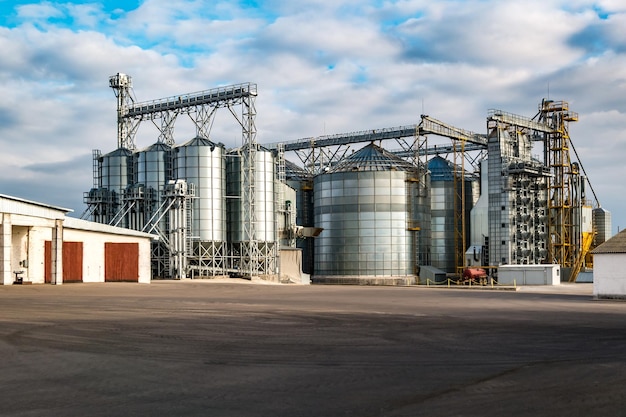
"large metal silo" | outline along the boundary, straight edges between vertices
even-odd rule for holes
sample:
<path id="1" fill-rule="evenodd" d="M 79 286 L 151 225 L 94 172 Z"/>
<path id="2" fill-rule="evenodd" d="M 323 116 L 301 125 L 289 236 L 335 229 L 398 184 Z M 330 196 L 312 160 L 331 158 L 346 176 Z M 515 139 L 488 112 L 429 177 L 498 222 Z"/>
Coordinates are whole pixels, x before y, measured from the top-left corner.
<path id="1" fill-rule="evenodd" d="M 612 229 L 611 212 L 601 207 L 594 209 L 592 213 L 594 230 L 595 230 L 597 234 L 594 241 L 594 246 L 598 246 L 606 241 L 612 237 Z"/>
<path id="2" fill-rule="evenodd" d="M 275 174 L 275 161 L 273 152 L 261 149 L 256 152 L 254 190 L 255 213 L 256 221 L 254 225 L 254 237 L 256 241 L 271 242 L 276 241 L 275 201 L 276 197 L 274 188 Z M 243 176 L 242 157 L 239 150 L 230 153 L 227 157 L 228 230 L 228 242 L 241 242 L 247 239 L 243 223 L 248 219 L 244 219 L 243 194 Z"/>
<path id="3" fill-rule="evenodd" d="M 171 160 L 170 155 L 171 147 L 163 142 L 158 142 L 140 151 L 136 152 L 135 156 L 136 164 L 136 183 L 144 185 L 148 189 L 154 190 L 155 203 L 157 207 L 161 200 L 162 191 L 164 186 L 171 177 Z"/>
<path id="4" fill-rule="evenodd" d="M 129 188 L 126 194 L 126 202 L 129 208 L 129 227 L 136 229 L 141 229 L 155 216 L 162 202 L 163 189 L 168 180 L 171 179 L 171 147 L 164 143 L 158 142 L 150 146 L 134 153 L 134 164 L 135 178 L 133 186 Z M 165 233 L 167 229 L 166 219 L 164 216 L 159 225 L 159 230 Z"/>
<path id="5" fill-rule="evenodd" d="M 427 263 L 430 223 L 430 203 L 424 182 L 426 179 L 414 165 L 397 157 L 374 144 L 369 144 L 326 172 L 314 177 L 314 197 L 315 225 L 324 229 L 323 233 L 315 239 L 314 280 L 318 282 L 351 282 L 350 278 L 359 280 L 370 279 L 372 283 L 415 283 L 419 265 Z"/>
<path id="6" fill-rule="evenodd" d="M 195 197 L 192 204 L 192 218 L 190 234 L 192 243 L 192 249 L 188 257 L 191 273 L 198 276 L 212 276 L 226 274 L 226 169 L 224 149 L 224 145 L 215 143 L 205 138 L 197 137 L 173 149 L 174 176 L 178 179 L 185 179 L 188 184 L 193 184 L 195 191 Z"/>
<path id="7" fill-rule="evenodd" d="M 274 153 L 255 144 L 256 148 L 253 153 L 244 147 L 232 151 L 226 156 L 227 176 L 227 236 L 233 263 L 232 268 L 237 269 L 251 260 L 246 258 L 251 254 L 258 259 L 252 260 L 253 268 L 261 275 L 275 275 L 277 271 L 276 260 L 278 248 L 277 217 L 277 190 L 275 186 L 276 176 L 276 163 Z M 248 182 L 253 188 L 252 193 L 255 207 L 245 207 L 246 203 L 244 198 L 246 182 L 244 176 L 250 173 L 254 176 L 253 180 Z M 254 155 L 255 159 L 251 167 L 245 167 L 244 160 L 249 155 Z M 250 212 L 250 219 L 246 214 Z"/>
<path id="8" fill-rule="evenodd" d="M 460 207 L 461 201 L 456 195 L 454 176 L 454 169 L 450 162 L 437 155 L 428 162 L 428 168 L 430 172 L 431 190 L 431 265 L 450 273 L 456 272 L 457 263 L 456 244 L 456 239 L 460 239 L 462 235 L 462 225 L 456 213 Z M 466 174 L 464 190 L 465 195 L 466 213 L 464 249 L 468 247 L 469 240 L 470 212 L 473 201 L 473 177 Z"/>
<path id="9" fill-rule="evenodd" d="M 98 202 L 98 209 L 93 214 L 93 220 L 102 223 L 107 223 L 111 222 L 123 203 L 122 198 L 125 190 L 133 180 L 131 175 L 132 171 L 132 152 L 124 148 L 119 148 L 98 158 L 99 172 L 99 189 L 90 191 L 93 195 L 93 201 Z"/>

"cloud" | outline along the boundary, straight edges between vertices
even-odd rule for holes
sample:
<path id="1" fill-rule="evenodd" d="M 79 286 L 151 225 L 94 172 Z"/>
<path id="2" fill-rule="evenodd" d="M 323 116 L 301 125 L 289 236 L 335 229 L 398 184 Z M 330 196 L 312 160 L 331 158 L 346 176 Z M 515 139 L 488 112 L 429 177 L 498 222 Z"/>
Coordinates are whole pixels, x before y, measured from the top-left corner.
<path id="1" fill-rule="evenodd" d="M 571 126 L 572 138 L 605 208 L 615 211 L 615 223 L 626 216 L 622 195 L 626 195 L 626 186 L 615 184 L 614 178 L 625 175 L 622 159 L 626 127 L 626 58 L 623 31 L 626 8 L 620 1 L 561 0 L 499 1 L 353 0 L 288 2 L 276 0 L 241 1 L 159 0 L 79 3 L 81 2 L 32 1 L 11 6 L 0 23 L 0 80 L 3 94 L 0 117 L 0 192 L 74 208 L 77 213 L 83 211 L 82 194 L 92 186 L 92 150 L 112 151 L 116 146 L 116 101 L 107 79 L 118 71 L 132 75 L 136 99 L 143 101 L 248 81 L 258 83 L 257 118 L 258 139 L 261 143 L 417 123 L 422 112 L 459 127 L 484 133 L 486 111 L 492 107 L 533 117 L 543 96 L 569 101 L 581 120 Z M 230 113 L 219 111 L 212 129 L 212 139 L 233 147 L 241 143 L 241 129 Z M 139 148 L 156 142 L 158 131 L 149 121 L 142 124 L 136 137 Z M 175 137 L 180 143 L 195 135 L 192 122 L 182 114 L 177 121 Z"/>

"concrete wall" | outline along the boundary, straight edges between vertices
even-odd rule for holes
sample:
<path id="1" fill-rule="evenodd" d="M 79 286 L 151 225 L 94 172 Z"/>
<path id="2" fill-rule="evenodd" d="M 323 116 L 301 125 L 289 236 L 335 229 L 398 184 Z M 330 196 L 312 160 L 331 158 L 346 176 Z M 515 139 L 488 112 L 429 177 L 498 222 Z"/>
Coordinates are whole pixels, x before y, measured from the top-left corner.
<path id="1" fill-rule="evenodd" d="M 626 263 L 626 254 L 610 254 L 598 253 L 594 255 L 594 271 L 593 294 L 596 298 L 611 298 L 626 299 L 626 273 L 625 269 Z"/>
<path id="2" fill-rule="evenodd" d="M 139 283 L 150 283 L 151 278 L 150 257 L 150 240 L 145 238 L 141 238 L 130 236 L 107 234 L 90 231 L 75 230 L 66 228 L 64 231 L 64 241 L 70 242 L 83 242 L 83 282 L 105 282 L 104 265 L 105 260 L 104 249 L 106 242 L 115 243 L 139 243 Z"/>
<path id="3" fill-rule="evenodd" d="M 119 243 L 139 243 L 139 283 L 150 283 L 151 278 L 150 257 L 150 240 L 146 238 L 140 238 L 133 236 L 128 236 L 89 231 L 70 229 L 65 228 L 63 232 L 63 240 L 67 242 L 83 242 L 83 282 L 105 282 L 104 271 L 104 247 L 106 242 Z M 13 226 L 11 258 L 11 271 L 24 270 L 23 279 L 33 283 L 44 283 L 45 269 L 45 255 L 44 242 L 52 240 L 52 229 L 48 227 L 19 227 Z M 27 259 L 27 267 L 22 263 Z"/>
<path id="4" fill-rule="evenodd" d="M 498 267 L 498 283 L 504 285 L 560 285 L 560 266 L 553 264 L 541 265 L 502 265 Z"/>
<path id="5" fill-rule="evenodd" d="M 22 271 L 21 277 L 23 281 L 34 283 L 45 283 L 45 242 L 53 240 L 53 231 L 57 222 L 62 220 L 46 219 L 17 214 L 0 213 L 0 249 L 0 265 L 2 270 L 0 276 L 0 284 L 11 285 L 16 281 L 16 271 Z M 150 236 L 143 233 L 80 221 L 76 219 L 66 219 L 73 227 L 62 228 L 62 240 L 68 242 L 83 242 L 83 282 L 105 282 L 104 269 L 105 260 L 104 251 L 105 243 L 137 243 L 139 248 L 138 269 L 139 273 L 138 282 L 143 283 L 149 283 L 151 279 L 150 257 L 151 253 L 150 247 L 151 243 Z M 57 275 L 62 276 L 60 269 Z M 55 278 L 53 270 L 53 283 Z"/>
<path id="6" fill-rule="evenodd" d="M 29 257 L 28 280 L 32 282 L 44 283 L 45 267 L 44 260 L 45 262 L 45 252 L 44 243 L 46 240 L 50 241 L 52 237 L 52 229 L 48 227 L 33 227 L 30 229 L 29 250 Z"/>
<path id="7" fill-rule="evenodd" d="M 36 226 L 25 226 L 9 225 L 11 236 L 11 246 L 9 252 L 9 258 L 6 262 L 7 278 L 3 284 L 8 285 L 13 283 L 16 277 L 15 272 L 22 271 L 21 278 L 25 281 L 44 283 L 44 249 L 43 242 L 45 239 L 50 240 L 51 230 L 49 227 Z"/>

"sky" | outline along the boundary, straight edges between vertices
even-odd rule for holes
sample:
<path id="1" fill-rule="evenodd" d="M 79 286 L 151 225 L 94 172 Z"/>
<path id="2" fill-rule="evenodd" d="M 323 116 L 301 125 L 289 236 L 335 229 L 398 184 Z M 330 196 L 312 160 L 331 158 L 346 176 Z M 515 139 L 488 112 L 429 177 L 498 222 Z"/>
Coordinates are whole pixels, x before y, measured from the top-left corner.
<path id="1" fill-rule="evenodd" d="M 495 108 L 533 118 L 543 98 L 567 101 L 580 120 L 570 125 L 570 136 L 602 207 L 612 213 L 614 232 L 626 226 L 626 129 L 626 4 L 621 0 L 298 0 L 178 0 L 54 1 L 0 0 L 0 193 L 72 209 L 76 218 L 84 212 L 83 193 L 93 187 L 93 149 L 107 153 L 117 148 L 116 100 L 107 78 L 119 72 L 131 75 L 136 99 L 143 101 L 245 82 L 258 84 L 256 127 L 258 143 L 288 141 L 306 137 L 417 124 L 422 113 L 464 129 L 486 134 L 486 112 Z M 210 139 L 232 148 L 241 144 L 241 130 L 228 112 L 217 112 Z M 147 121 L 139 127 L 136 141 L 139 148 L 156 143 L 159 131 Z M 191 121 L 177 120 L 174 140 L 181 144 L 194 136 Z"/>

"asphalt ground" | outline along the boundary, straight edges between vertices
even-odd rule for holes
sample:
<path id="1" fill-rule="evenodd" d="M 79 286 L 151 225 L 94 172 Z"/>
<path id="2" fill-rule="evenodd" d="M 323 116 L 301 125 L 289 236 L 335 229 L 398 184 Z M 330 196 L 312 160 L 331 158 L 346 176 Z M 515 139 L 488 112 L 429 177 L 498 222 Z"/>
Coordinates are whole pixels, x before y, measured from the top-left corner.
<path id="1" fill-rule="evenodd" d="M 626 302 L 593 301 L 590 285 L 526 288 L 520 291 L 468 290 L 412 287 L 308 286 L 196 281 L 158 281 L 149 285 L 128 283 L 43 285 L 0 287 L 0 416 L 290 416 L 626 416 Z"/>

